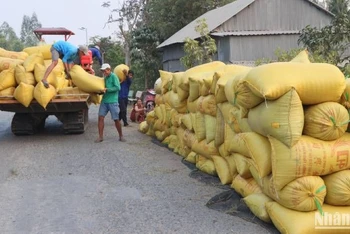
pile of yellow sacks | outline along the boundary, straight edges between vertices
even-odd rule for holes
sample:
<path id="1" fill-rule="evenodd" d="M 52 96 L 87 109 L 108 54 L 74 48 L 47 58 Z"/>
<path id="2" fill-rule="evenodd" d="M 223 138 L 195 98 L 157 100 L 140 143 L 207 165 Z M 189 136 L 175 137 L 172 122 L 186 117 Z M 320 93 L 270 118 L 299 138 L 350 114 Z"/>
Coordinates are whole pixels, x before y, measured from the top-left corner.
<path id="1" fill-rule="evenodd" d="M 8 51 L 0 48 L 0 99 L 15 99 L 27 108 L 34 99 L 45 109 L 50 101 L 55 98 L 72 99 L 78 99 L 90 94 L 89 100 L 93 103 L 98 104 L 101 100 L 102 95 L 97 95 L 104 87 L 104 79 L 91 75 L 86 72 L 79 66 L 74 66 L 71 71 L 72 82 L 66 79 L 65 80 L 64 66 L 61 59 L 49 76 L 48 79 L 50 86 L 47 90 L 41 81 L 47 68 L 52 63 L 50 49 L 52 45 L 40 45 L 42 46 L 27 47 L 21 52 Z"/>
<path id="2" fill-rule="evenodd" d="M 350 146 L 349 109 L 350 79 L 346 80 L 341 71 L 334 65 L 322 63 L 310 63 L 307 52 L 303 51 L 290 62 L 279 62 L 258 66 L 254 68 L 227 64 L 217 61 L 197 66 L 184 72 L 172 73 L 160 70 L 160 77 L 155 84 L 156 95 L 156 107 L 139 126 L 139 130 L 151 136 L 155 136 L 175 152 L 196 165 L 199 170 L 218 177 L 223 184 L 228 184 L 243 197 L 246 204 L 257 217 L 266 222 L 273 222 L 281 233 L 323 233 L 331 227 L 331 233 L 347 233 L 350 227 L 349 220 L 345 220 L 347 227 L 338 226 L 345 224 L 334 222 L 329 227 L 323 226 L 330 217 L 350 217 Z"/>

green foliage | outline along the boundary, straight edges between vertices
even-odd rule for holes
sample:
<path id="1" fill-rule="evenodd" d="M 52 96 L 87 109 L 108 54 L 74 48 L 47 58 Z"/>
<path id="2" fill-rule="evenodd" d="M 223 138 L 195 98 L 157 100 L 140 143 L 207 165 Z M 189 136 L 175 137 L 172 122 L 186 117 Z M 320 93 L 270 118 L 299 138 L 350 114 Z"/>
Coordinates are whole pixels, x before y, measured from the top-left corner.
<path id="1" fill-rule="evenodd" d="M 212 56 L 216 53 L 217 49 L 215 40 L 209 36 L 209 30 L 205 19 L 199 19 L 195 28 L 195 31 L 199 33 L 200 37 L 199 41 L 192 39 L 186 37 L 184 47 L 185 56 L 180 59 L 183 64 L 186 68 L 191 68 L 197 64 L 201 64 L 213 61 L 212 60 Z"/>
<path id="2" fill-rule="evenodd" d="M 208 11 L 227 4 L 235 0 L 198 0 L 194 1 L 184 0 L 151 0 L 147 6 L 147 11 L 149 16 L 150 22 L 154 28 L 157 28 L 161 41 L 165 40 L 182 28 L 203 14 Z"/>
<path id="3" fill-rule="evenodd" d="M 7 22 L 3 22 L 3 23 L 0 28 L 0 47 L 11 51 L 22 51 L 23 49 L 23 45 L 20 41 L 13 29 Z"/>
<path id="4" fill-rule="evenodd" d="M 105 63 L 109 63 L 113 69 L 118 65 L 124 63 L 124 55 L 122 46 L 120 42 L 114 42 L 108 37 L 102 37 L 96 36 L 89 39 L 93 42 L 90 46 L 98 45 L 100 48 L 101 53 Z M 99 71 L 100 66 L 97 60 L 94 60 L 93 69 L 94 69 L 97 76 L 102 76 L 102 74 L 100 70 Z"/>
<path id="5" fill-rule="evenodd" d="M 308 26 L 303 29 L 299 38 L 298 43 L 304 45 L 314 56 L 316 58 L 321 61 L 324 61 L 336 65 L 347 75 L 349 68 L 349 63 L 350 55 L 347 51 L 350 44 L 350 20 L 347 14 L 339 14 L 332 20 L 331 24 L 320 29 L 314 27 Z"/>
<path id="6" fill-rule="evenodd" d="M 340 15 L 347 14 L 349 17 L 349 14 L 348 9 L 350 4 L 350 0 L 327 0 L 327 7 L 329 11 L 336 15 Z"/>
<path id="7" fill-rule="evenodd" d="M 21 27 L 20 39 L 22 43 L 23 43 L 25 47 L 37 45 L 39 41 L 38 39 L 33 32 L 35 29 L 40 28 L 42 27 L 41 23 L 38 20 L 36 13 L 34 12 L 31 17 L 24 15 Z"/>
<path id="8" fill-rule="evenodd" d="M 161 69 L 161 59 L 159 54 L 156 48 L 159 44 L 159 37 L 156 30 L 151 27 L 143 26 L 134 31 L 132 35 L 131 47 L 132 49 L 132 61 L 134 61 L 132 68 L 135 72 L 135 78 L 132 84 L 139 88 L 142 87 L 145 89 L 149 88 L 153 88 L 153 85 L 156 79 L 159 77 L 158 70 Z M 137 70 L 133 69 L 137 66 Z"/>

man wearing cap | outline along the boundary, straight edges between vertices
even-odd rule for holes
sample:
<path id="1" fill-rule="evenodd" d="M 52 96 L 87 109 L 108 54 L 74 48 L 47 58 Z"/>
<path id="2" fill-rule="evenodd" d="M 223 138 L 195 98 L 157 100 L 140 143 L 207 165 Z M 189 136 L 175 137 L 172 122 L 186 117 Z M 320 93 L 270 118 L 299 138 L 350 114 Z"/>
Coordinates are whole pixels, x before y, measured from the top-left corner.
<path id="1" fill-rule="evenodd" d="M 111 116 L 115 123 L 115 126 L 119 135 L 119 141 L 125 142 L 125 140 L 123 136 L 122 131 L 121 125 L 119 119 L 119 111 L 118 97 L 120 89 L 120 84 L 119 80 L 116 75 L 112 72 L 109 64 L 106 63 L 102 65 L 100 70 L 104 73 L 103 74 L 105 82 L 105 89 L 101 90 L 101 93 L 103 93 L 103 97 L 99 108 L 98 119 L 98 125 L 99 137 L 94 142 L 98 143 L 103 141 L 104 121 L 105 116 L 110 112 Z"/>
<path id="2" fill-rule="evenodd" d="M 91 48 L 88 49 L 92 52 L 92 58 L 94 58 L 98 59 L 98 60 L 101 67 L 103 63 L 102 58 L 101 52 L 99 46 L 95 45 L 97 46 L 95 46 Z"/>
<path id="3" fill-rule="evenodd" d="M 54 68 L 58 63 L 58 59 L 61 58 L 64 65 L 65 73 L 68 78 L 70 78 L 70 76 L 69 72 L 71 68 L 74 64 L 74 62 L 77 58 L 82 56 L 84 55 L 88 55 L 88 49 L 86 46 L 80 45 L 78 48 L 68 42 L 64 41 L 59 41 L 55 43 L 54 43 L 51 48 L 52 62 L 51 64 L 47 69 L 42 80 L 43 83 L 46 88 L 49 88 L 49 84 L 47 81 L 47 79 L 50 74 Z"/>

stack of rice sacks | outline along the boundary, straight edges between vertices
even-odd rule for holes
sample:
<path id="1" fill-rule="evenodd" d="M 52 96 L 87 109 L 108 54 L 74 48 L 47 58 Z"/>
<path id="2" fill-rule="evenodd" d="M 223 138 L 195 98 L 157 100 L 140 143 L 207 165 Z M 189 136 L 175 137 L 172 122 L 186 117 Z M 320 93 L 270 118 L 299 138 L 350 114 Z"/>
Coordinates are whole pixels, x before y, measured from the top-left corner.
<path id="1" fill-rule="evenodd" d="M 350 144 L 349 111 L 350 80 L 346 80 L 341 71 L 335 66 L 328 64 L 310 63 L 306 50 L 302 52 L 290 62 L 282 62 L 267 64 L 252 68 L 235 65 L 226 65 L 217 61 L 197 66 L 184 72 L 172 73 L 160 71 L 160 77 L 155 84 L 156 95 L 156 107 L 139 126 L 140 131 L 156 138 L 204 172 L 219 177 L 223 184 L 230 184 L 232 189 L 241 194 L 248 206 L 255 215 L 265 222 L 273 222 L 281 233 L 318 233 L 323 231 L 315 229 L 315 217 L 319 214 L 350 214 Z M 346 233 L 346 229 L 337 229 L 331 233 Z"/>
<path id="2" fill-rule="evenodd" d="M 101 96 L 96 94 L 105 87 L 103 79 L 89 74 L 83 70 L 80 66 L 73 66 L 71 73 L 72 81 L 65 79 L 64 66 L 61 59 L 48 77 L 49 89 L 45 88 L 41 80 L 44 76 L 46 69 L 52 63 L 50 49 L 52 45 L 40 45 L 42 46 L 27 47 L 21 52 L 8 51 L 0 48 L 0 99 L 15 99 L 26 107 L 30 105 L 32 100 L 36 100 L 45 110 L 50 101 L 57 98 L 68 99 L 76 99 L 89 97 L 89 101 L 96 104 L 100 103 Z"/>

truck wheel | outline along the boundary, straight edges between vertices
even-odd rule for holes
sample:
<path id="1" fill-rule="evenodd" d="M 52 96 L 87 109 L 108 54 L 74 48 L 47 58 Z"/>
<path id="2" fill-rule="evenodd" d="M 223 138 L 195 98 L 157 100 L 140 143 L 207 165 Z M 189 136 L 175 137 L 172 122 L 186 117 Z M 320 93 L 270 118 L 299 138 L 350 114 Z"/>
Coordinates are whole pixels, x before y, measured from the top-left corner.
<path id="1" fill-rule="evenodd" d="M 23 135 L 31 135 L 35 134 L 37 129 L 36 128 L 34 121 L 31 114 L 27 113 L 15 113 L 15 115 L 13 117 L 11 125 L 11 129 L 13 134 L 18 136 Z"/>
<path id="2" fill-rule="evenodd" d="M 87 127 L 88 117 L 88 109 L 87 109 L 76 112 L 70 112 L 64 113 L 59 116 L 57 116 L 63 124 L 63 130 L 65 134 L 80 134 L 84 133 Z"/>

